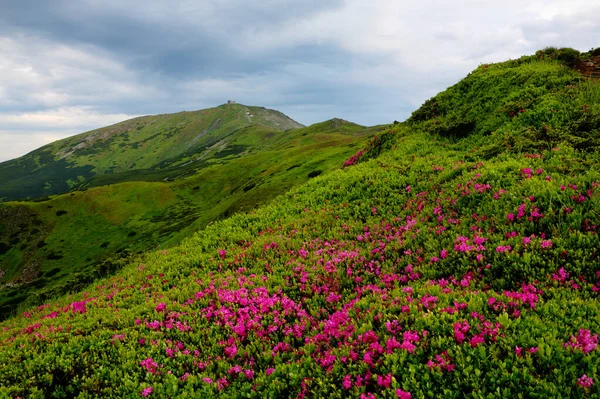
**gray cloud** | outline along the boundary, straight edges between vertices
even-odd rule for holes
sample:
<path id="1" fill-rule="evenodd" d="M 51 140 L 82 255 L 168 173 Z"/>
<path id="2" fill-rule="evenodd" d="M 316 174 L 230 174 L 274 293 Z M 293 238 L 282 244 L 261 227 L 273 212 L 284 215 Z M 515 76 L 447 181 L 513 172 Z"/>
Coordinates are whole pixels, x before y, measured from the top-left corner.
<path id="1" fill-rule="evenodd" d="M 198 109 L 215 106 L 231 98 L 246 104 L 273 107 L 306 124 L 338 117 L 369 125 L 402 120 L 424 100 L 459 80 L 480 63 L 515 58 L 547 46 L 567 46 L 585 50 L 600 44 L 593 41 L 600 36 L 600 25 L 594 18 L 600 11 L 595 1 L 573 0 L 480 2 L 473 0 L 457 3 L 423 0 L 418 3 L 394 0 L 265 0 L 258 3 L 238 0 L 176 1 L 58 0 L 43 2 L 34 0 L 5 0 L 0 15 L 0 161 L 18 156 L 48 142 L 136 115 Z"/>

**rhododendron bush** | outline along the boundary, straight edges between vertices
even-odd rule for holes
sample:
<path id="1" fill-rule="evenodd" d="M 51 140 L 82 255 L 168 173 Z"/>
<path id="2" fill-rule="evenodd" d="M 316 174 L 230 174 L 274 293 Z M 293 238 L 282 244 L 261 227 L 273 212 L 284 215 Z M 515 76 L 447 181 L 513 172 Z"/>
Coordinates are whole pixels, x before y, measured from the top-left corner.
<path id="1" fill-rule="evenodd" d="M 395 143 L 376 157 L 315 179 L 253 213 L 237 215 L 208 227 L 176 248 L 147 254 L 116 276 L 95 283 L 84 292 L 41 305 L 0 324 L 0 394 L 9 397 L 261 397 L 330 398 L 598 397 L 600 310 L 600 176 L 598 155 L 577 151 L 566 143 L 541 149 L 535 156 L 510 148 L 495 157 L 481 157 L 476 151 L 487 138 L 473 137 L 457 141 L 428 133 L 418 126 L 400 124 L 389 129 L 386 140 L 393 135 Z M 521 117 L 505 115 L 509 122 Z"/>

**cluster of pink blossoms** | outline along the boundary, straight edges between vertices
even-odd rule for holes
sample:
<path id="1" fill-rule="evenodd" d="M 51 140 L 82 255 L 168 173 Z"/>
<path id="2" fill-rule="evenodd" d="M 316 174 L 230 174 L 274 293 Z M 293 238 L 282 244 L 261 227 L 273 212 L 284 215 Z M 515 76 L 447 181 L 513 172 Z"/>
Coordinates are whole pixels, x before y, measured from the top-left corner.
<path id="1" fill-rule="evenodd" d="M 577 350 L 581 350 L 585 354 L 589 353 L 593 351 L 597 348 L 598 344 L 598 334 L 592 336 L 590 330 L 584 329 L 580 329 L 577 336 L 572 335 L 569 342 L 565 343 L 565 347 L 570 348 Z"/>
<path id="2" fill-rule="evenodd" d="M 594 382 L 593 378 L 589 377 L 585 374 L 584 374 L 578 379 L 577 384 L 580 386 L 585 389 L 589 389 L 594 383 Z"/>

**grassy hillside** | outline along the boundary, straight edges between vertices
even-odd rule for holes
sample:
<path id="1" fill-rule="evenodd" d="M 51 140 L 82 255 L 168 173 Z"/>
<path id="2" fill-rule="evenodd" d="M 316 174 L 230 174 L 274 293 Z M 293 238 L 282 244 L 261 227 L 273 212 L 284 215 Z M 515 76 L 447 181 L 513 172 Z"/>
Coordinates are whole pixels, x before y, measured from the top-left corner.
<path id="1" fill-rule="evenodd" d="M 337 121 L 329 121 L 310 127 L 282 132 L 255 126 L 242 129 L 231 135 L 208 153 L 203 167 L 190 176 L 166 182 L 130 182 L 107 185 L 56 196 L 37 202 L 10 202 L 0 206 L 0 314 L 6 318 L 23 302 L 36 304 L 63 293 L 81 289 L 99 277 L 104 277 L 123 266 L 125 259 L 148 249 L 173 245 L 213 221 L 225 218 L 237 212 L 251 210 L 309 179 L 337 168 L 371 136 L 380 130 Z"/>
<path id="2" fill-rule="evenodd" d="M 133 180 L 158 181 L 184 173 L 178 168 L 185 164 L 187 173 L 204 166 L 203 159 L 216 147 L 225 147 L 227 138 L 235 132 L 251 126 L 270 130 L 283 131 L 304 126 L 277 111 L 238 104 L 226 104 L 215 108 L 191 112 L 140 117 L 54 142 L 15 160 L 0 163 L 0 200 L 12 200 L 34 198 L 67 192 L 72 189 Z"/>
<path id="3" fill-rule="evenodd" d="M 600 114 L 599 82 L 581 77 L 550 50 L 545 55 L 480 67 L 462 81 L 424 104 L 406 123 L 395 125 L 345 161 L 345 168 L 310 180 L 255 211 L 214 223 L 176 247 L 148 253 L 113 277 L 100 280 L 81 293 L 55 300 L 3 322 L 0 331 L 0 394 L 11 397 L 278 397 L 447 398 L 480 397 L 599 398 L 600 242 L 598 231 L 600 224 L 600 154 L 594 149 Z"/>

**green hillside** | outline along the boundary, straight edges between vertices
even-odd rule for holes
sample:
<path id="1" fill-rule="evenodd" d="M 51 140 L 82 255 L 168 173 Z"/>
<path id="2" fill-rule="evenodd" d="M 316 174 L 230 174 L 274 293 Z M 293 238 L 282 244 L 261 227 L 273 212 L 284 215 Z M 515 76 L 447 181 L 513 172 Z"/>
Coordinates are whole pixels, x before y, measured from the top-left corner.
<path id="1" fill-rule="evenodd" d="M 191 172 L 204 166 L 203 160 L 212 152 L 226 147 L 230 136 L 239 130 L 250 127 L 264 128 L 270 130 L 283 131 L 304 126 L 277 111 L 238 104 L 225 104 L 218 107 L 198 111 L 140 117 L 54 142 L 15 160 L 0 163 L 0 200 L 28 199 L 66 192 L 73 189 L 131 180 L 159 180 Z"/>
<path id="2" fill-rule="evenodd" d="M 135 181 L 120 183 L 112 181 L 115 176 L 121 181 L 128 180 L 118 174 L 106 175 L 95 180 L 104 185 L 32 202 L 7 202 L 0 206 L 0 316 L 7 317 L 22 303 L 39 303 L 60 294 L 83 288 L 99 277 L 103 277 L 119 269 L 127 259 L 145 250 L 173 245 L 213 221 L 225 218 L 237 212 L 251 210 L 309 179 L 337 168 L 371 136 L 377 133 L 382 127 L 370 128 L 335 120 L 309 127 L 282 132 L 260 126 L 252 126 L 238 130 L 204 153 L 202 169 L 180 167 L 172 181 Z M 132 173 L 130 178 L 140 180 L 140 174 Z"/>
<path id="3" fill-rule="evenodd" d="M 599 398 L 600 268 L 600 154 L 597 149 L 600 125 L 600 83 L 571 69 L 573 58 L 589 56 L 568 50 L 547 49 L 527 58 L 480 66 L 460 82 L 429 100 L 404 123 L 394 124 L 346 159 L 344 167 L 311 179 L 256 210 L 217 221 L 176 246 L 146 253 L 113 276 L 98 280 L 82 292 L 49 301 L 0 323 L 0 396 L 40 398 L 136 397 L 310 398 Z"/>

